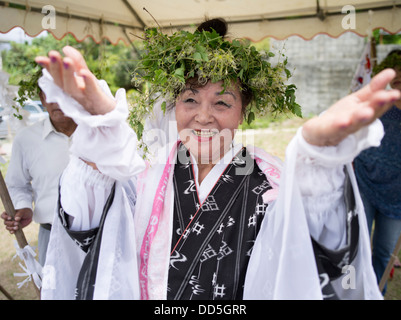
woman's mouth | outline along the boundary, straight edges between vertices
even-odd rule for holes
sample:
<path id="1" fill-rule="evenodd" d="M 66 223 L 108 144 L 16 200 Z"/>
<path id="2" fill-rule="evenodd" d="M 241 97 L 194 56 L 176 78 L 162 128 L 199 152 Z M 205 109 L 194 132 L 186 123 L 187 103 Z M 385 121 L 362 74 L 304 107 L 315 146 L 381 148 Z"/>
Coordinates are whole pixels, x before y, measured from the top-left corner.
<path id="1" fill-rule="evenodd" d="M 196 129 L 192 130 L 193 135 L 194 135 L 198 142 L 206 142 L 211 140 L 214 136 L 218 134 L 218 131 L 205 130 L 201 130 Z"/>

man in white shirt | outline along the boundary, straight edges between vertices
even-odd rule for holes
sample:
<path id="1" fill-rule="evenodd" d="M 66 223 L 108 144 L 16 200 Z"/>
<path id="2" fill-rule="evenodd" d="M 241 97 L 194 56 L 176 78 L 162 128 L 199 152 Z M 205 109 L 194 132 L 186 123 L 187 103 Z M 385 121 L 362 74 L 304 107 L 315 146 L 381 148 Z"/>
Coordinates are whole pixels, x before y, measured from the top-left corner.
<path id="1" fill-rule="evenodd" d="M 15 221 L 12 221 L 5 211 L 1 216 L 7 229 L 11 233 L 30 224 L 33 220 L 40 225 L 38 240 L 39 256 L 39 262 L 44 265 L 54 211 L 57 200 L 59 177 L 69 161 L 69 151 L 72 135 L 76 128 L 75 122 L 70 118 L 65 116 L 57 103 L 48 103 L 44 93 L 40 91 L 40 100 L 49 113 L 49 117 L 31 126 L 22 129 L 16 136 L 13 142 L 12 153 L 10 162 L 5 179 L 8 189 L 16 211 Z"/>

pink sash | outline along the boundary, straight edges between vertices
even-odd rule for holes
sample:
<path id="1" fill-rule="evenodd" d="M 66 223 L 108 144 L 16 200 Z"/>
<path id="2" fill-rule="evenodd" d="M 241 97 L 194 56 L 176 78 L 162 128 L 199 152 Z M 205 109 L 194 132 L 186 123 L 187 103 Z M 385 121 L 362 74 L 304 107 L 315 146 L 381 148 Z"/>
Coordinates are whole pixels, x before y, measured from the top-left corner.
<path id="1" fill-rule="evenodd" d="M 140 259 L 141 259 L 139 276 L 140 280 L 141 300 L 149 300 L 148 291 L 148 264 L 150 252 L 151 245 L 153 241 L 158 228 L 161 212 L 162 214 L 165 197 L 165 195 L 167 184 L 172 168 L 174 167 L 173 162 L 173 158 L 175 154 L 176 148 L 181 141 L 177 141 L 176 147 L 171 150 L 169 157 L 166 164 L 157 189 L 153 204 L 152 211 L 146 231 L 143 240 L 140 252 Z"/>

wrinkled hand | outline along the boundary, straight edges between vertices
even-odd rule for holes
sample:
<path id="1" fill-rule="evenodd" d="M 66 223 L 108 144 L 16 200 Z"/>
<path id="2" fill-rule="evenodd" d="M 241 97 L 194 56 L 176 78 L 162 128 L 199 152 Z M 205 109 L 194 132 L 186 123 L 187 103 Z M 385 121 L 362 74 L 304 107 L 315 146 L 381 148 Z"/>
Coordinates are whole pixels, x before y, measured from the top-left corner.
<path id="1" fill-rule="evenodd" d="M 35 61 L 43 67 L 46 68 L 53 78 L 55 83 L 82 105 L 88 112 L 94 115 L 103 114 L 112 111 L 115 107 L 115 101 L 104 93 L 100 88 L 95 77 L 89 70 L 83 57 L 79 51 L 69 46 L 63 48 L 64 57 L 62 57 L 60 53 L 56 51 L 50 51 L 47 57 L 41 56 L 36 58 Z"/>
<path id="2" fill-rule="evenodd" d="M 333 146 L 338 144 L 349 135 L 368 125 L 381 116 L 390 108 L 395 101 L 401 99 L 401 93 L 397 90 L 385 90 L 386 86 L 395 76 L 395 71 L 391 69 L 385 69 L 373 78 L 369 84 L 358 91 L 345 97 L 334 104 L 320 116 L 311 119 L 304 124 L 302 132 L 304 138 L 308 143 L 318 146 Z"/>
<path id="3" fill-rule="evenodd" d="M 1 218 L 4 219 L 4 223 L 6 227 L 6 231 L 7 230 L 12 234 L 19 229 L 21 229 L 27 226 L 28 225 L 32 222 L 33 213 L 32 209 L 28 208 L 23 208 L 15 211 L 15 218 L 14 220 L 5 212 L 2 213 Z"/>

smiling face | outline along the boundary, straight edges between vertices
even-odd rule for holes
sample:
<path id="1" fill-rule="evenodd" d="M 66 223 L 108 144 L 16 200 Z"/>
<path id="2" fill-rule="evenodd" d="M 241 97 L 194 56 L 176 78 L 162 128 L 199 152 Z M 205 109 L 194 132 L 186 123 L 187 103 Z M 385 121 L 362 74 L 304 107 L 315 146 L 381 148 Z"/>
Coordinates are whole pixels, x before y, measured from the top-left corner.
<path id="1" fill-rule="evenodd" d="M 176 115 L 177 127 L 181 140 L 194 157 L 197 159 L 198 163 L 205 164 L 215 163 L 224 156 L 229 149 L 237 128 L 242 121 L 242 101 L 238 87 L 233 85 L 232 88 L 228 88 L 223 92 L 222 82 L 213 83 L 209 82 L 204 86 L 195 88 L 188 85 L 181 93 L 178 97 L 176 103 Z"/>

